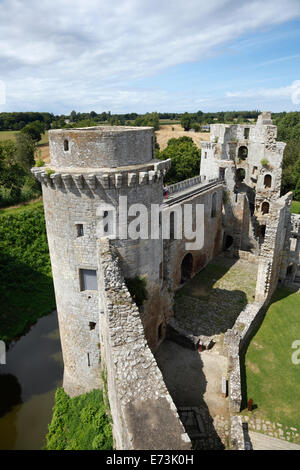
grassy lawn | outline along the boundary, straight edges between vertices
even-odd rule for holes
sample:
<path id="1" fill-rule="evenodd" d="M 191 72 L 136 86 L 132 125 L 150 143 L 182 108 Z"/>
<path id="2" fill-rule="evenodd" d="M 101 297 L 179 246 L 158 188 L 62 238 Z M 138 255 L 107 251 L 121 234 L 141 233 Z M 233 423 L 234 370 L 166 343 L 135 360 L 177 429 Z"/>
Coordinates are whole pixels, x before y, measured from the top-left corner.
<path id="1" fill-rule="evenodd" d="M 20 131 L 0 131 L 0 141 L 9 140 L 15 140 L 15 134 L 19 132 Z"/>
<path id="2" fill-rule="evenodd" d="M 0 131 L 0 141 L 9 140 L 15 140 L 15 135 L 21 131 Z M 39 145 L 47 144 L 48 142 L 48 131 L 46 131 L 42 136 L 41 141 L 40 139 Z"/>
<path id="3" fill-rule="evenodd" d="M 291 207 L 291 212 L 296 214 L 300 214 L 300 202 L 298 201 L 293 201 Z"/>
<path id="4" fill-rule="evenodd" d="M 41 196 L 36 199 L 37 200 L 25 202 L 12 207 L 2 208 L 0 210 L 0 216 L 3 215 L 17 214 L 22 211 L 28 209 L 40 207 L 44 206 L 43 205 L 42 198 Z"/>
<path id="5" fill-rule="evenodd" d="M 292 363 L 291 357 L 294 350 L 291 346 L 295 340 L 300 340 L 300 293 L 296 293 L 284 288 L 279 288 L 275 294 L 269 307 L 262 325 L 250 343 L 246 356 L 246 371 L 247 399 L 252 398 L 257 408 L 251 413 L 255 413 L 255 417 L 264 418 L 274 423 L 280 423 L 285 426 L 300 428 L 300 364 L 296 365 Z"/>

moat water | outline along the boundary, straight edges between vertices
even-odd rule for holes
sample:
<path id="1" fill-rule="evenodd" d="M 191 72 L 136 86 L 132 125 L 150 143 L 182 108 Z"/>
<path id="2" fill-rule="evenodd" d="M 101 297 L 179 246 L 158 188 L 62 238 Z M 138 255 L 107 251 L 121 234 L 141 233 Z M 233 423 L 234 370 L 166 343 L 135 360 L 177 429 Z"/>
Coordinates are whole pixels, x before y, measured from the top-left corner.
<path id="1" fill-rule="evenodd" d="M 42 448 L 45 444 L 45 437 L 48 431 L 48 425 L 51 420 L 56 388 L 62 384 L 63 367 L 57 317 L 56 311 L 49 315 L 40 319 L 21 338 L 10 346 L 6 356 L 6 365 L 0 365 L 0 450 L 7 450 L 16 449 L 23 450 L 30 449 L 37 450 Z"/>

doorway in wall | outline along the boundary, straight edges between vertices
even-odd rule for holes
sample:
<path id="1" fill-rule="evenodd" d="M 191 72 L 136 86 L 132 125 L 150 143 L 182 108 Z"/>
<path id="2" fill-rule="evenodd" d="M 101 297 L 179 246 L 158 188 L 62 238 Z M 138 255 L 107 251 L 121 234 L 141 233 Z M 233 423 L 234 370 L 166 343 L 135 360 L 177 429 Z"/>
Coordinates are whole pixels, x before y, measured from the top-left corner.
<path id="1" fill-rule="evenodd" d="M 183 283 L 191 279 L 193 266 L 193 258 L 191 254 L 189 253 L 187 254 L 186 254 L 182 261 L 181 266 L 181 283 Z"/>

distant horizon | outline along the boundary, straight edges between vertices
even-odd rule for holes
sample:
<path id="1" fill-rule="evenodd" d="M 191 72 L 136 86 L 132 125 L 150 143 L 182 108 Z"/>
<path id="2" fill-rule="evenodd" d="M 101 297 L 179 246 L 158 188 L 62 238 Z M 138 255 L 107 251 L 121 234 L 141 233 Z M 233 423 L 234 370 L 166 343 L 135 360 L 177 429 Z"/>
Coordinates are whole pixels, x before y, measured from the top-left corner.
<path id="1" fill-rule="evenodd" d="M 43 110 L 30 110 L 22 111 L 18 110 L 8 111 L 1 111 L 0 109 L 0 114 L 5 113 L 47 113 L 52 114 L 56 116 L 62 115 L 69 116 L 74 109 L 77 113 L 84 114 L 88 114 L 92 112 L 96 112 L 98 114 L 107 113 L 111 112 L 111 115 L 119 115 L 134 114 L 143 115 L 147 113 L 168 114 L 183 114 L 187 112 L 190 114 L 195 114 L 201 110 L 204 114 L 232 113 L 245 112 L 259 112 L 257 113 L 269 112 L 272 114 L 287 113 L 296 112 L 300 112 L 300 108 L 291 110 L 273 111 L 269 109 L 231 109 L 223 109 L 210 111 L 203 111 L 202 109 L 198 109 L 194 111 L 166 111 L 149 110 L 144 112 L 145 113 L 135 111 L 113 112 L 112 114 L 111 110 L 102 110 L 98 112 L 95 109 L 79 111 L 73 108 L 70 112 L 62 113 L 56 113 L 51 111 Z M 173 120 L 170 118 L 159 118 L 164 120 Z"/>

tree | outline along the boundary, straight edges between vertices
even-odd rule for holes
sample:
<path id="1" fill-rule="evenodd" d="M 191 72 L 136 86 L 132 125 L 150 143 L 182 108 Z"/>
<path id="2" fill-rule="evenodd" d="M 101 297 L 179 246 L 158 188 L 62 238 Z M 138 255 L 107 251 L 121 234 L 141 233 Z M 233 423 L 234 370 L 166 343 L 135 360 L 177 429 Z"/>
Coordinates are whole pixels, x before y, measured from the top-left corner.
<path id="1" fill-rule="evenodd" d="M 165 180 L 167 184 L 172 184 L 195 176 L 199 175 L 201 152 L 190 137 L 184 136 L 183 137 L 170 139 L 166 148 L 160 153 L 158 158 L 162 160 L 171 159 L 172 163 L 171 169 L 168 172 Z"/>
<path id="2" fill-rule="evenodd" d="M 139 116 L 135 119 L 134 124 L 136 126 L 149 126 L 154 128 L 154 130 L 158 130 L 159 128 L 159 116 L 157 112 L 153 112 L 151 113 L 147 113 L 144 115 Z"/>
<path id="3" fill-rule="evenodd" d="M 37 143 L 38 142 L 41 140 L 41 136 L 45 129 L 43 125 L 43 124 L 38 121 L 34 121 L 34 122 L 27 124 L 21 131 L 22 134 L 25 134 L 29 136 L 33 141 Z"/>
<path id="4" fill-rule="evenodd" d="M 7 141 L 0 142 L 0 186 L 9 190 L 11 195 L 12 199 L 17 201 L 21 194 L 21 189 L 24 183 L 26 173 L 23 168 L 16 160 L 16 152 L 17 148 L 16 144 L 12 141 L 9 140 Z"/>
<path id="5" fill-rule="evenodd" d="M 295 200 L 300 201 L 300 156 L 299 156 L 296 162 L 295 167 L 295 173 L 296 185 L 295 189 L 293 193 L 294 197 Z"/>
<path id="6" fill-rule="evenodd" d="M 186 112 L 186 113 L 183 114 L 180 121 L 181 126 L 183 127 L 185 131 L 189 131 L 191 128 L 192 119 L 190 114 Z"/>
<path id="7" fill-rule="evenodd" d="M 20 132 L 16 137 L 16 146 L 15 161 L 30 175 L 30 170 L 34 165 L 34 155 L 36 148 L 36 142 L 31 138 L 30 134 Z"/>
<path id="8" fill-rule="evenodd" d="M 72 110 L 70 114 L 70 118 L 71 122 L 76 122 L 77 114 L 75 110 Z"/>

